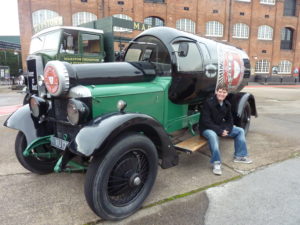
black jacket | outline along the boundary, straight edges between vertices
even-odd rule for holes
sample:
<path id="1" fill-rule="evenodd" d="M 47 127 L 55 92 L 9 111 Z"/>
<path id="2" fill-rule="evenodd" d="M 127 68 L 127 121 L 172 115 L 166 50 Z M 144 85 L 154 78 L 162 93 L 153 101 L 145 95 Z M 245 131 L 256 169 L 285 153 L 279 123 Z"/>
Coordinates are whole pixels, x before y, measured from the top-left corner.
<path id="1" fill-rule="evenodd" d="M 205 102 L 201 112 L 199 124 L 199 130 L 201 135 L 205 129 L 210 129 L 216 132 L 218 136 L 222 135 L 223 130 L 227 130 L 230 133 L 233 127 L 233 120 L 231 110 L 231 104 L 226 100 L 224 101 L 222 107 L 219 103 L 215 95 L 212 97 L 208 98 Z"/>

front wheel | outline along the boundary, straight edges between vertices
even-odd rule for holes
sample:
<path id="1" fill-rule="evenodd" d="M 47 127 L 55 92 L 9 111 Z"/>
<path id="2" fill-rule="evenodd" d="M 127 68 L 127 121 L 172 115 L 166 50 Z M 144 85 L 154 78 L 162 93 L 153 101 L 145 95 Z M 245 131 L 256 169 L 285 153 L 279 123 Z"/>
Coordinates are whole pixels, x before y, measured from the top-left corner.
<path id="1" fill-rule="evenodd" d="M 140 134 L 129 134 L 121 137 L 117 139 L 115 144 L 111 147 L 105 156 L 94 157 L 88 169 L 85 184 L 85 194 L 88 204 L 95 213 L 102 218 L 108 220 L 119 220 L 129 216 L 138 210 L 150 192 L 156 178 L 157 172 L 158 157 L 156 149 L 153 143 L 146 137 Z"/>
<path id="2" fill-rule="evenodd" d="M 31 155 L 26 157 L 23 154 L 23 153 L 27 146 L 27 143 L 25 135 L 21 132 L 20 131 L 17 135 L 15 143 L 15 152 L 18 160 L 21 164 L 23 167 L 32 172 L 38 174 L 45 174 L 53 172 L 53 169 L 57 161 L 57 157 L 53 158 L 37 157 Z M 32 153 L 43 153 L 55 151 L 56 150 L 52 150 L 50 146 L 41 146 L 34 149 L 33 148 Z"/>

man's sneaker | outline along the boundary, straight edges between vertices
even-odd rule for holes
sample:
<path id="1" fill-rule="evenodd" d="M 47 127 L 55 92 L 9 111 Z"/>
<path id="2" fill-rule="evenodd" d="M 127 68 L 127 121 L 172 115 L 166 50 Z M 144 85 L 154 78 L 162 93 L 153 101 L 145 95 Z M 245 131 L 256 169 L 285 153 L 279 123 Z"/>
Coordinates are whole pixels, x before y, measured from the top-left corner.
<path id="1" fill-rule="evenodd" d="M 215 161 L 217 162 L 214 162 L 213 167 L 213 173 L 217 175 L 222 175 L 221 164 L 219 161 Z"/>
<path id="2" fill-rule="evenodd" d="M 234 162 L 237 163 L 243 163 L 248 164 L 252 163 L 252 160 L 245 156 L 243 157 L 239 157 L 235 156 L 234 158 Z"/>

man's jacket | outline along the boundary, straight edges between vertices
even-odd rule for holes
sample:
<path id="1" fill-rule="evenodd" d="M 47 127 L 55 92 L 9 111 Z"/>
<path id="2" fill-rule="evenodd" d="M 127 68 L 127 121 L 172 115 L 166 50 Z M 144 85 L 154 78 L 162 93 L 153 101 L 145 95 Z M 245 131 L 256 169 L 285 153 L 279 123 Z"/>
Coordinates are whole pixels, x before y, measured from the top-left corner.
<path id="1" fill-rule="evenodd" d="M 208 98 L 205 102 L 201 112 L 201 115 L 199 125 L 199 130 L 201 135 L 205 129 L 210 129 L 216 132 L 218 136 L 222 136 L 223 130 L 227 130 L 230 133 L 233 127 L 233 120 L 231 110 L 231 104 L 226 100 L 224 101 L 222 107 L 219 103 L 215 95 L 212 97 Z"/>

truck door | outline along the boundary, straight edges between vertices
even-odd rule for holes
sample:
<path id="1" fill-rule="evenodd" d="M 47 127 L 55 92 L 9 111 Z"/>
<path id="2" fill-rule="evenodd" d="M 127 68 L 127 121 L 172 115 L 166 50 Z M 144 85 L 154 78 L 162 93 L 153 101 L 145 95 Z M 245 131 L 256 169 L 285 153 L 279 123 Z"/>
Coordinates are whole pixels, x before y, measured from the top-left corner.
<path id="1" fill-rule="evenodd" d="M 59 60 L 68 62 L 74 64 L 76 64 L 81 63 L 82 59 L 81 58 L 81 54 L 79 50 L 79 40 L 78 42 L 79 36 L 79 32 L 76 30 L 68 30 L 64 29 L 62 35 L 60 52 L 59 56 Z"/>

